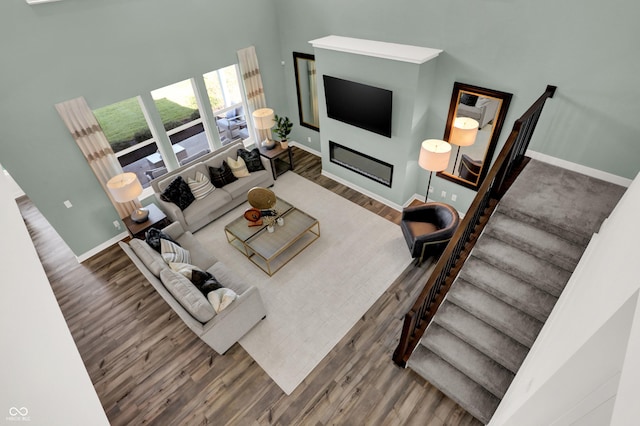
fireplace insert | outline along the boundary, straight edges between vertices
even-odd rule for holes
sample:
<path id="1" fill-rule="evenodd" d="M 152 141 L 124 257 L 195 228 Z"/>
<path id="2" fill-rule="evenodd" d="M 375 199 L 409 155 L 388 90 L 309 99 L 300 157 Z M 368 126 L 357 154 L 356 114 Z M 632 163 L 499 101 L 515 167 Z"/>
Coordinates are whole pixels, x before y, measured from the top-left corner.
<path id="1" fill-rule="evenodd" d="M 393 165 L 377 159 L 366 154 L 361 153 L 332 141 L 329 141 L 330 149 L 330 161 L 384 185 L 390 187 L 392 186 Z"/>

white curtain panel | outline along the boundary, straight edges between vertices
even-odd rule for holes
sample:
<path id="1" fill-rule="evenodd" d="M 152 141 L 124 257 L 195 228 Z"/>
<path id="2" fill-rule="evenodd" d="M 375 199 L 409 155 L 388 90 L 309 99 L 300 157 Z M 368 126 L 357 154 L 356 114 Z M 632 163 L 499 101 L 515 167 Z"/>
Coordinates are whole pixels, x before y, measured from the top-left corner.
<path id="1" fill-rule="evenodd" d="M 112 177 L 124 173 L 106 137 L 83 96 L 71 100 L 56 104 L 55 107 L 86 159 L 121 218 L 128 217 L 140 204 L 136 202 L 118 203 L 112 197 L 106 185 L 107 181 Z"/>
<path id="2" fill-rule="evenodd" d="M 267 104 L 261 77 L 255 46 L 251 46 L 237 51 L 238 59 L 248 103 L 251 117 L 253 112 L 258 109 L 267 107 Z M 271 129 L 263 130 L 256 129 L 260 141 L 266 139 L 271 133 Z"/>

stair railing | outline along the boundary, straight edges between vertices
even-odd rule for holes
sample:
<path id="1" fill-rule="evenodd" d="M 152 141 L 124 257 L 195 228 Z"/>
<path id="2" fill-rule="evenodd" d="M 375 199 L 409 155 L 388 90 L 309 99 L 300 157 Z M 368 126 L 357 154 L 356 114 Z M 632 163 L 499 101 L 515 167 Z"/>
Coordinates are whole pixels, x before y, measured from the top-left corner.
<path id="1" fill-rule="evenodd" d="M 545 91 L 519 119 L 515 121 L 513 128 L 505 144 L 478 191 L 470 207 L 451 240 L 445 249 L 423 289 L 413 306 L 405 315 L 399 343 L 393 355 L 393 361 L 401 367 L 405 367 L 409 357 L 417 345 L 447 293 L 495 207 L 510 184 L 521 171 L 520 167 L 540 116 L 546 100 L 553 97 L 557 87 L 548 85 Z"/>

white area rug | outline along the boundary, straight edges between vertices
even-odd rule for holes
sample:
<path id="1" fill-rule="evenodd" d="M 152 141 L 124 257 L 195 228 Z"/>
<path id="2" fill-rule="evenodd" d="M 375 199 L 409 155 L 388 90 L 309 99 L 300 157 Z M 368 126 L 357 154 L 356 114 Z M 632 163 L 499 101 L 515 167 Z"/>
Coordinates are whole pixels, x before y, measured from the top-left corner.
<path id="1" fill-rule="evenodd" d="M 278 196 L 319 220 L 321 236 L 271 277 L 261 270 L 227 242 L 223 227 L 242 214 L 249 204 L 242 205 L 196 233 L 196 237 L 213 251 L 215 256 L 249 282 L 257 286 L 266 306 L 267 317 L 240 340 L 240 344 L 287 394 L 291 394 L 295 389 L 365 313 L 401 273 L 411 261 L 401 230 L 398 226 L 300 176 L 290 172 L 278 177 L 273 190 Z"/>

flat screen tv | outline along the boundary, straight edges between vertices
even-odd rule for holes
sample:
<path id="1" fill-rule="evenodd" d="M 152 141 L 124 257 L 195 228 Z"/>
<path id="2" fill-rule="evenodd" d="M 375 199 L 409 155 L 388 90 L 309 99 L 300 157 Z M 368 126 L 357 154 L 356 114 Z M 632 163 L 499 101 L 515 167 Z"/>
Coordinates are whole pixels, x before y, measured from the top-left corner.
<path id="1" fill-rule="evenodd" d="M 391 138 L 392 106 L 392 91 L 326 75 L 323 75 L 326 104 L 328 117 Z"/>

